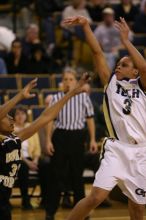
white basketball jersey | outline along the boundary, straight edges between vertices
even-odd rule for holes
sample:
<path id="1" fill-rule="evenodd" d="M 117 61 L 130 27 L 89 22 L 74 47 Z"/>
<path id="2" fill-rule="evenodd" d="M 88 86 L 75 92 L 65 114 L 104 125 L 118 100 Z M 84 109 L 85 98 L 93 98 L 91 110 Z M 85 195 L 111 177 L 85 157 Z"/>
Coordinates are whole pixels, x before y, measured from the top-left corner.
<path id="1" fill-rule="evenodd" d="M 110 136 L 118 139 L 121 141 L 128 143 L 139 143 L 146 142 L 146 92 L 143 91 L 141 87 L 139 78 L 133 80 L 125 81 L 127 80 L 118 81 L 115 74 L 114 74 L 111 79 L 105 91 L 104 106 L 104 113 L 107 126 Z"/>

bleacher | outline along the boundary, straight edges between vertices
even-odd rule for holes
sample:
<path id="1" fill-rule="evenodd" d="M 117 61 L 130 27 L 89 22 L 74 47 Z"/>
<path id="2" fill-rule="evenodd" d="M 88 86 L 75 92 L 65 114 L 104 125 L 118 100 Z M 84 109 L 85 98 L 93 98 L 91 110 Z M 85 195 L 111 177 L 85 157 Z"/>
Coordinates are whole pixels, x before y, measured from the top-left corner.
<path id="1" fill-rule="evenodd" d="M 34 98 L 26 100 L 23 100 L 20 104 L 28 106 L 28 108 L 36 107 L 36 106 L 40 107 L 44 107 L 45 105 L 44 101 L 47 95 L 57 93 L 59 90 L 59 84 L 61 81 L 61 75 L 53 75 L 49 76 L 46 74 L 40 76 L 38 75 L 10 75 L 12 76 L 6 75 L 1 75 L 0 78 L 0 96 L 1 104 L 2 104 L 10 99 L 14 96 L 30 81 L 36 77 L 38 77 L 38 81 L 37 86 L 32 92 L 34 92 L 36 96 Z M 97 102 L 101 105 L 103 94 L 103 90 L 94 88 L 91 91 L 91 98 L 92 100 Z"/>

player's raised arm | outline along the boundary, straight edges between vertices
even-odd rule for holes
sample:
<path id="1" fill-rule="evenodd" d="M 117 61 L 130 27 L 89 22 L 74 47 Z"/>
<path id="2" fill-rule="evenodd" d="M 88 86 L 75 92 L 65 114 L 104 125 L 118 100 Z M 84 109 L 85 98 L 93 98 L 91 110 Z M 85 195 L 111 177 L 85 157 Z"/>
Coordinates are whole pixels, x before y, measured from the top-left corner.
<path id="1" fill-rule="evenodd" d="M 66 18 L 63 22 L 64 25 L 68 26 L 81 25 L 85 34 L 86 38 L 86 40 L 88 44 L 92 51 L 95 61 L 96 69 L 98 73 L 100 78 L 103 85 L 106 85 L 108 82 L 111 74 L 105 58 L 105 57 L 101 48 L 92 31 L 89 24 L 88 19 L 82 16 L 74 16 L 76 17 L 71 17 L 67 19 Z"/>
<path id="2" fill-rule="evenodd" d="M 55 119 L 60 110 L 64 105 L 71 97 L 76 95 L 77 94 L 81 92 L 88 91 L 89 86 L 87 88 L 85 84 L 88 82 L 89 78 L 89 76 L 88 74 L 84 74 L 83 77 L 79 81 L 74 89 L 68 93 L 60 100 L 57 103 L 50 107 L 48 106 L 36 120 L 28 127 L 18 132 L 17 133 L 18 137 L 23 141 L 26 139 L 27 139 L 33 135 L 35 133 L 42 127 L 46 125 L 51 121 Z"/>
<path id="3" fill-rule="evenodd" d="M 129 40 L 128 38 L 128 34 L 130 30 L 124 18 L 120 18 L 120 22 L 116 21 L 115 24 L 115 26 L 119 29 L 121 38 L 121 40 L 123 44 L 128 51 L 135 65 L 139 72 L 142 85 L 145 90 L 146 88 L 146 62 L 142 55 L 139 52 L 133 45 Z"/>
<path id="4" fill-rule="evenodd" d="M 17 103 L 24 99 L 28 99 L 34 97 L 35 95 L 36 94 L 32 94 L 30 93 L 33 88 L 36 87 L 37 83 L 37 79 L 33 79 L 35 80 L 30 81 L 19 93 L 7 102 L 1 106 L 0 107 L 0 120 L 5 117 L 8 113 L 9 112 L 10 112 L 12 108 L 14 108 Z"/>

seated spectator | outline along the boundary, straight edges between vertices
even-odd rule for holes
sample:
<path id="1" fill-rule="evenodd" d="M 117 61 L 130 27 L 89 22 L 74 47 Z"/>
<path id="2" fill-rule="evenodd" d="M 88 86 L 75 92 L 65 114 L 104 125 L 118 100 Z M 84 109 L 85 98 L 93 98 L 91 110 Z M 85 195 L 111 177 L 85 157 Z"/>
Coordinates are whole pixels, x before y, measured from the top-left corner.
<path id="1" fill-rule="evenodd" d="M 30 61 L 28 69 L 28 72 L 34 74 L 44 73 L 48 73 L 49 71 L 49 65 L 48 61 L 46 56 L 45 58 L 45 52 L 41 44 L 34 44 L 32 48 L 31 58 Z"/>
<path id="2" fill-rule="evenodd" d="M 23 49 L 24 53 L 27 57 L 30 57 L 31 51 L 34 44 L 38 44 L 39 43 L 40 45 L 41 41 L 39 36 L 40 34 L 39 26 L 36 24 L 30 24 L 26 30 L 26 32 L 25 36 L 22 40 Z"/>
<path id="3" fill-rule="evenodd" d="M 25 140 L 22 144 L 22 163 L 18 173 L 18 179 L 21 193 L 22 199 L 22 208 L 25 209 L 31 209 L 32 207 L 30 201 L 30 199 L 28 194 L 28 190 L 29 184 L 28 186 L 29 174 L 29 170 L 36 171 L 38 170 L 38 162 L 40 155 L 40 146 L 39 137 L 37 133 L 27 140 Z M 13 115 L 14 113 L 15 126 L 15 130 L 16 132 L 19 131 L 25 127 L 26 127 L 30 124 L 28 123 L 27 122 L 27 113 L 25 109 L 21 107 L 18 107 L 14 110 Z"/>
<path id="4" fill-rule="evenodd" d="M 118 54 L 118 49 L 121 48 L 121 43 L 120 39 L 119 32 L 116 28 L 115 30 L 114 21 L 114 10 L 111 8 L 105 8 L 103 11 L 103 23 L 102 23 L 96 28 L 94 32 L 95 36 L 98 40 L 102 47 L 104 52 L 107 59 L 108 64 L 111 70 L 114 68 L 115 64 Z"/>
<path id="5" fill-rule="evenodd" d="M 73 61 L 67 64 L 76 67 L 79 65 L 80 65 L 80 57 L 82 56 L 81 51 L 82 46 L 82 42 L 84 39 L 84 34 L 81 28 L 82 27 L 76 26 L 78 27 L 64 27 L 64 26 L 61 22 L 61 26 L 65 29 L 63 29 L 63 35 L 65 40 L 67 40 L 68 44 L 68 49 L 67 53 L 68 57 L 68 61 L 71 60 Z M 71 3 L 71 5 L 66 6 L 63 11 L 62 14 L 62 20 L 72 16 L 80 15 L 85 17 L 88 18 L 89 22 L 92 23 L 92 20 L 86 8 L 86 4 L 85 0 L 72 0 Z M 73 39 L 77 37 L 79 40 L 80 38 L 79 44 L 76 44 L 76 41 Z"/>
<path id="6" fill-rule="evenodd" d="M 37 13 L 40 18 L 40 23 L 42 30 L 43 33 L 42 36 L 46 45 L 47 50 L 48 54 L 49 55 L 51 56 L 56 43 L 55 27 L 56 27 L 58 21 L 57 20 L 55 16 L 55 12 L 60 11 L 61 11 L 63 6 L 63 1 L 61 5 L 60 3 L 62 2 L 60 0 L 56 1 L 57 0 L 36 0 L 36 9 Z"/>
<path id="7" fill-rule="evenodd" d="M 131 0 L 121 0 L 119 5 L 118 3 L 116 8 L 115 6 L 115 16 L 116 20 L 119 20 L 120 17 L 124 17 L 128 24 L 131 26 L 134 21 L 136 15 L 138 14 L 139 10 L 138 6 L 133 4 L 133 1 Z"/>
<path id="8" fill-rule="evenodd" d="M 88 11 L 90 16 L 94 22 L 101 22 L 102 20 L 102 11 L 105 5 L 104 1 L 102 0 L 90 0 L 86 7 Z"/>
<path id="9" fill-rule="evenodd" d="M 114 10 L 111 8 L 108 7 L 103 10 L 103 23 L 99 24 L 95 30 L 94 32 L 95 36 L 98 40 L 104 52 L 109 66 L 111 70 L 112 71 L 115 65 L 118 55 L 118 51 L 121 47 L 122 48 L 119 32 L 115 27 L 114 22 Z M 132 34 L 128 37 L 132 39 Z"/>
<path id="10" fill-rule="evenodd" d="M 62 13 L 62 20 L 63 20 L 69 17 L 79 15 L 83 16 L 89 19 L 89 20 L 91 24 L 92 20 L 85 6 L 86 6 L 85 0 L 72 0 L 72 4 L 65 7 Z"/>
<path id="11" fill-rule="evenodd" d="M 63 70 L 65 66 L 68 62 L 67 57 L 68 59 L 66 52 L 66 46 L 63 45 L 64 43 L 63 39 L 60 43 L 61 44 L 56 45 L 53 50 L 52 55 L 50 58 L 51 64 L 50 62 L 49 68 L 49 72 L 52 73 L 61 73 Z"/>
<path id="12" fill-rule="evenodd" d="M 5 61 L 6 61 L 7 71 L 8 69 L 8 74 L 26 73 L 27 73 L 28 61 L 27 57 L 23 54 L 22 44 L 20 40 L 19 39 L 15 39 L 12 43 L 11 52 L 9 53 L 8 54 Z"/>
<path id="13" fill-rule="evenodd" d="M 141 3 L 140 7 L 140 11 L 138 15 L 136 16 L 133 28 L 133 31 L 136 33 L 146 33 L 146 0 L 142 0 Z"/>
<path id="14" fill-rule="evenodd" d="M 33 12 L 34 4 L 33 6 L 34 0 L 15 0 L 16 10 L 18 14 L 19 12 L 19 19 L 18 23 L 19 21 L 21 28 L 21 34 L 24 34 L 24 31 L 29 25 L 31 21 L 32 23 L 33 17 L 34 10 Z"/>

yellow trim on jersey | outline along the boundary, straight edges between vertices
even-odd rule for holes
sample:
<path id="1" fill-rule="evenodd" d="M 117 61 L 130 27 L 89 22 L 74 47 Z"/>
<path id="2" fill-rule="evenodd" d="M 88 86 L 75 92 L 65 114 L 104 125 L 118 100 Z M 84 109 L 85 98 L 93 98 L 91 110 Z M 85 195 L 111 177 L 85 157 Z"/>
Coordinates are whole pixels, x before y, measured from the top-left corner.
<path id="1" fill-rule="evenodd" d="M 115 138 L 116 138 L 114 133 L 113 126 L 112 125 L 110 116 L 108 110 L 107 105 L 105 99 L 105 98 L 104 96 L 103 103 L 103 110 L 105 119 L 106 125 L 107 126 L 110 137 Z"/>
<path id="2" fill-rule="evenodd" d="M 6 137 L 7 136 L 1 135 L 0 136 L 0 141 L 3 141 Z"/>
<path id="3" fill-rule="evenodd" d="M 104 147 L 106 143 L 106 141 L 109 139 L 107 137 L 105 138 L 104 139 L 101 146 L 100 159 L 99 157 L 100 162 L 104 157 L 105 150 Z"/>

